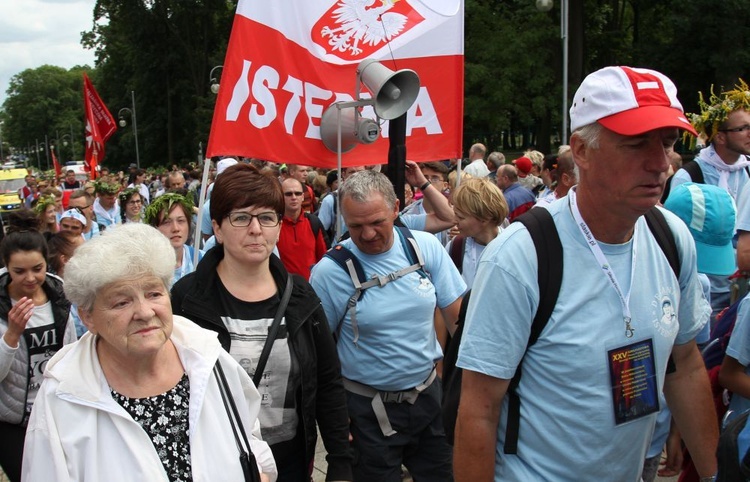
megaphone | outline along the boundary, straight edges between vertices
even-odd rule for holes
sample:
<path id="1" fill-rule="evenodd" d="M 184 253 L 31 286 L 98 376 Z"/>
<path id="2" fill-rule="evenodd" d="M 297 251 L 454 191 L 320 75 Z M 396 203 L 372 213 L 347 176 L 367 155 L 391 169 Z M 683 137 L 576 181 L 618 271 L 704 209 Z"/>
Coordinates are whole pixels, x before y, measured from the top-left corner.
<path id="1" fill-rule="evenodd" d="M 346 102 L 336 102 L 327 107 L 321 118 L 320 126 L 321 140 L 330 151 L 338 152 L 338 133 L 340 128 L 341 136 L 341 153 L 348 152 L 359 144 L 369 144 L 377 140 L 380 133 L 380 126 L 375 120 L 361 117 L 357 111 L 357 107 L 342 107 Z"/>
<path id="2" fill-rule="evenodd" d="M 360 63 L 357 69 L 357 74 L 361 81 L 373 95 L 375 112 L 380 118 L 388 120 L 396 119 L 405 113 L 414 102 L 419 94 L 420 83 L 418 75 L 413 70 L 403 69 L 395 72 L 373 59 L 367 59 Z"/>

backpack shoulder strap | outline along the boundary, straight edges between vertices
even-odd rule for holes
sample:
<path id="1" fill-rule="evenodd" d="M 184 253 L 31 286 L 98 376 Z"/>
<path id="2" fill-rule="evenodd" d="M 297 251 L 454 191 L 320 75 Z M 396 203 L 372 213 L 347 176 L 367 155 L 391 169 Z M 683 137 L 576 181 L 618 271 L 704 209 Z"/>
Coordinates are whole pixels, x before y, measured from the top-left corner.
<path id="1" fill-rule="evenodd" d="M 403 225 L 396 225 L 396 229 L 398 233 L 400 240 L 409 259 L 412 265 L 419 265 L 418 269 L 424 273 L 425 262 L 418 244 L 415 239 L 409 228 Z"/>
<path id="2" fill-rule="evenodd" d="M 684 164 L 683 164 L 682 168 L 690 175 L 691 180 L 695 183 L 704 184 L 705 182 L 702 170 L 699 163 L 695 161 L 690 161 Z"/>
<path id="3" fill-rule="evenodd" d="M 323 234 L 323 239 L 326 247 L 330 247 L 330 243 L 327 234 L 323 228 L 322 223 L 316 214 L 305 212 L 304 215 L 308 219 L 315 239 L 317 241 L 318 235 L 322 230 Z"/>
<path id="4" fill-rule="evenodd" d="M 349 274 L 353 284 L 357 290 L 361 290 L 362 284 L 366 282 L 364 270 L 359 260 L 352 252 L 352 251 L 340 244 L 338 244 L 326 252 L 324 256 L 330 258 Z M 361 298 L 361 293 L 359 293 L 357 297 Z"/>
<path id="5" fill-rule="evenodd" d="M 674 235 L 666 220 L 663 213 L 657 207 L 653 207 L 645 215 L 646 220 L 649 228 L 667 259 L 676 277 L 679 279 L 681 270 L 681 266 L 680 259 Z"/>
<path id="6" fill-rule="evenodd" d="M 538 280 L 540 296 L 539 305 L 531 326 L 530 334 L 524 356 L 531 346 L 535 344 L 546 325 L 556 305 L 562 281 L 563 269 L 563 248 L 553 219 L 549 211 L 544 208 L 536 208 L 531 210 L 514 220 L 522 223 L 527 229 L 534 244 L 538 261 Z M 520 381 L 522 360 L 510 382 L 508 391 L 509 401 L 509 407 L 504 454 L 516 454 L 520 420 L 520 399 L 515 391 Z"/>
<path id="7" fill-rule="evenodd" d="M 459 272 L 462 273 L 464 252 L 465 249 L 466 239 L 465 237 L 459 234 L 452 239 L 449 255 Z"/>

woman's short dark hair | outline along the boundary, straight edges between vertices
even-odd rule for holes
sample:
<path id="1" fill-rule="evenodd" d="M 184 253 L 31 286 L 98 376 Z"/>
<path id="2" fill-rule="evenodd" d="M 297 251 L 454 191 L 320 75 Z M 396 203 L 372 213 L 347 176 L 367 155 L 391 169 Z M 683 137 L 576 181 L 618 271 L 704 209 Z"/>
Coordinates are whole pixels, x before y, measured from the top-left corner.
<path id="1" fill-rule="evenodd" d="M 21 251 L 35 251 L 41 253 L 45 260 L 48 258 L 48 251 L 47 244 L 44 237 L 39 231 L 39 220 L 33 211 L 25 208 L 8 214 L 8 224 L 7 233 L 0 245 L 0 252 L 3 262 L 6 267 L 13 253 Z"/>
<path id="2" fill-rule="evenodd" d="M 252 165 L 240 163 L 226 169 L 216 179 L 211 196 L 210 209 L 210 218 L 220 224 L 233 210 L 250 206 L 267 207 L 280 214 L 284 213 L 284 195 L 280 184 L 276 178 L 261 173 Z"/>

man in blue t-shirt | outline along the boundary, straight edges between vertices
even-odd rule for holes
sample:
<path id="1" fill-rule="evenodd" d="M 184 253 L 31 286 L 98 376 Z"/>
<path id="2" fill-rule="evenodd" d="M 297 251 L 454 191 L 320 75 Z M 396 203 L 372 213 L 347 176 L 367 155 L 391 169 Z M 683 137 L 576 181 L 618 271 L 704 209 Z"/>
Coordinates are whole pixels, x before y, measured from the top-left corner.
<path id="1" fill-rule="evenodd" d="M 366 280 L 376 275 L 382 283 L 366 289 L 357 302 L 351 272 L 326 255 L 312 270 L 310 282 L 322 301 L 332 332 L 338 335 L 337 348 L 347 391 L 351 433 L 358 460 L 354 467 L 355 480 L 400 480 L 401 464 L 405 465 L 416 480 L 452 481 L 451 449 L 445 437 L 440 406 L 441 394 L 440 381 L 436 378 L 435 365 L 442 357 L 434 326 L 435 308 L 441 308 L 447 330 L 454 331 L 465 283 L 437 238 L 426 232 L 412 231 L 413 239 L 404 236 L 393 224 L 399 212 L 399 204 L 390 181 L 382 173 L 366 170 L 349 176 L 339 188 L 340 208 L 351 237 L 339 243 L 352 253 L 361 264 Z M 408 246 L 413 241 L 418 245 L 414 253 L 422 256 L 423 268 L 419 269 Z"/>
<path id="2" fill-rule="evenodd" d="M 539 305 L 538 263 L 528 230 L 517 222 L 488 245 L 480 261 L 467 314 L 457 365 L 464 369 L 455 440 L 455 473 L 457 482 L 497 480 L 603 480 L 638 481 L 659 408 L 662 389 L 701 478 L 716 475 L 715 453 L 718 435 L 707 374 L 694 340 L 710 314 L 696 272 L 695 246 L 685 225 L 671 213 L 662 211 L 673 234 L 681 265 L 678 280 L 642 216 L 658 203 L 666 178 L 669 155 L 682 130 L 694 131 L 682 112 L 673 83 L 664 75 L 651 70 L 609 66 L 587 76 L 574 97 L 571 112 L 571 150 L 579 171 L 579 185 L 548 207 L 563 245 L 563 272 L 558 300 L 539 339 L 525 352 L 534 315 Z M 516 454 L 504 453 L 508 415 L 507 386 L 521 363 L 524 373 L 515 392 L 521 403 Z"/>

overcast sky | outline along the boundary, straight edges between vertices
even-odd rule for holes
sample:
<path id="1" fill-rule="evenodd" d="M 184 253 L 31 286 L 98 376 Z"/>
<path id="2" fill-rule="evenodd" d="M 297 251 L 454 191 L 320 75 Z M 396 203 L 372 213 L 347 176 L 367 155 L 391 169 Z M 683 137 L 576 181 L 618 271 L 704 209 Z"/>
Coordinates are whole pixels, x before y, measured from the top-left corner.
<path id="1" fill-rule="evenodd" d="M 58 66 L 68 69 L 77 65 L 94 65 L 94 52 L 83 48 L 80 42 L 81 32 L 92 28 L 94 0 L 0 0 L 0 105 L 4 102 L 11 77 L 25 69 L 38 67 L 46 64 Z"/>

